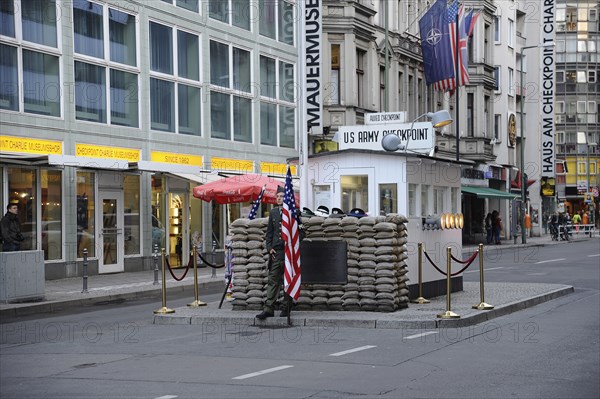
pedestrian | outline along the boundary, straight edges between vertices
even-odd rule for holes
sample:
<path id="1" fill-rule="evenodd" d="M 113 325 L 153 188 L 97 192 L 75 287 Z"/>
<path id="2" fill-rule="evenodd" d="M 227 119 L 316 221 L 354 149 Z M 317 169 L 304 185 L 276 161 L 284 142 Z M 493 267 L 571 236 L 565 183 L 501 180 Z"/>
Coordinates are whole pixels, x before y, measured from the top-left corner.
<path id="1" fill-rule="evenodd" d="M 280 186 L 277 188 L 276 201 L 277 206 L 270 210 L 268 221 L 266 234 L 265 238 L 267 251 L 269 256 L 269 265 L 267 287 L 267 295 L 263 310 L 256 318 L 262 320 L 274 316 L 275 303 L 281 287 L 283 278 L 285 260 L 285 243 L 282 239 L 281 233 L 282 211 L 282 207 L 284 196 L 284 189 Z M 289 313 L 289 302 L 288 295 L 284 293 L 281 309 L 280 317 L 287 317 Z"/>
<path id="2" fill-rule="evenodd" d="M 493 221 L 491 212 L 486 215 L 485 222 L 486 238 L 486 242 L 488 245 L 491 244 L 493 235 L 492 232 L 492 227 Z"/>
<path id="3" fill-rule="evenodd" d="M 572 219 L 572 222 L 575 226 L 575 230 L 578 234 L 579 230 L 579 225 L 581 222 L 581 217 L 579 213 L 575 213 Z"/>
<path id="4" fill-rule="evenodd" d="M 14 203 L 7 204 L 7 211 L 3 218 L 0 221 L 0 237 L 2 241 L 2 250 L 5 252 L 16 251 L 20 250 L 21 243 L 24 239 L 21 230 L 20 222 L 18 218 L 18 204 Z"/>
<path id="5" fill-rule="evenodd" d="M 501 219 L 498 211 L 494 210 L 492 213 L 492 236 L 493 234 L 492 240 L 496 245 L 500 244 L 500 238 L 501 224 Z"/>

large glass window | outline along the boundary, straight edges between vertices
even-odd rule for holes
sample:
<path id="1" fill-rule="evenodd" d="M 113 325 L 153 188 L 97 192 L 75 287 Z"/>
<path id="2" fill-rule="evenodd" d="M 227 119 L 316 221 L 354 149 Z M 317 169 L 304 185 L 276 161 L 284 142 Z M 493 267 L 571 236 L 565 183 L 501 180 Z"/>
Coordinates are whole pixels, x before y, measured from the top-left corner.
<path id="1" fill-rule="evenodd" d="M 151 129 L 170 132 L 175 132 L 175 108 L 174 83 L 172 82 L 151 78 L 150 83 L 151 109 Z"/>
<path id="2" fill-rule="evenodd" d="M 268 37 L 274 39 L 276 38 L 276 26 L 277 21 L 276 12 L 276 0 L 259 0 L 259 8 L 260 12 L 259 23 L 259 29 L 260 35 Z"/>
<path id="3" fill-rule="evenodd" d="M 180 77 L 199 81 L 199 40 L 197 35 L 190 34 L 182 31 L 178 31 L 178 72 Z"/>
<path id="4" fill-rule="evenodd" d="M 57 46 L 57 23 L 56 0 L 27 0 L 21 2 L 21 11 L 23 39 L 27 41 L 56 48 Z M 2 1 L 3 4 L 8 1 Z"/>
<path id="5" fill-rule="evenodd" d="M 408 186 L 408 216 L 411 217 L 418 216 L 417 211 L 417 193 L 418 185 L 416 184 L 409 183 Z"/>
<path id="6" fill-rule="evenodd" d="M 445 189 L 442 187 L 434 187 L 433 190 L 433 214 L 438 216 L 445 211 L 444 207 L 444 203 Z"/>
<path id="7" fill-rule="evenodd" d="M 0 109 L 4 109 L 18 111 L 19 107 L 18 76 L 17 53 L 17 49 L 16 47 L 0 44 Z"/>
<path id="8" fill-rule="evenodd" d="M 276 128 L 277 108 L 276 104 L 261 102 L 260 107 L 261 107 L 260 114 L 261 120 L 260 124 L 261 128 L 260 132 L 261 136 L 261 144 L 270 145 L 274 146 L 277 145 Z"/>
<path id="9" fill-rule="evenodd" d="M 427 185 L 421 185 L 421 216 L 426 216 L 430 215 L 429 206 L 429 186 Z"/>
<path id="10" fill-rule="evenodd" d="M 229 95 L 223 93 L 212 91 L 210 99 L 211 117 L 211 137 L 224 139 L 228 138 L 231 124 L 231 112 Z"/>
<path id="11" fill-rule="evenodd" d="M 140 253 L 140 242 L 141 238 L 140 229 L 140 175 L 124 175 L 124 221 L 125 255 L 134 255 Z"/>
<path id="12" fill-rule="evenodd" d="M 293 45 L 294 43 L 294 9 L 293 5 L 285 1 L 281 0 L 279 1 L 278 34 L 278 40 L 286 44 Z"/>
<path id="13" fill-rule="evenodd" d="M 51 170 L 41 169 L 41 232 L 42 248 L 45 260 L 58 260 L 62 259 L 62 250 L 63 246 L 62 241 L 62 172 L 58 170 Z"/>
<path id="14" fill-rule="evenodd" d="M 380 211 L 380 215 L 385 215 L 389 213 L 398 213 L 397 188 L 397 184 L 393 183 L 387 184 L 379 184 L 379 195 Z"/>
<path id="15" fill-rule="evenodd" d="M 14 168 L 10 167 L 8 170 L 8 192 L 9 194 L 8 203 L 14 203 L 18 204 L 18 216 L 21 226 L 21 231 L 25 239 L 21 244 L 21 250 L 37 250 L 37 212 L 38 200 L 36 196 L 36 191 L 37 183 L 36 172 L 34 169 L 20 168 Z"/>
<path id="16" fill-rule="evenodd" d="M 186 9 L 190 11 L 197 12 L 199 11 L 199 0 L 176 0 L 176 5 L 179 7 Z"/>
<path id="17" fill-rule="evenodd" d="M 136 18 L 132 15 L 127 14 L 113 9 L 109 9 L 109 25 L 110 47 L 110 60 L 116 62 L 133 66 L 137 65 L 136 56 Z"/>
<path id="18" fill-rule="evenodd" d="M 261 96 L 272 98 L 276 98 L 276 78 L 275 63 L 275 59 L 263 56 L 260 56 L 260 76 L 261 80 L 260 84 L 261 92 Z"/>
<path id="19" fill-rule="evenodd" d="M 83 258 L 83 249 L 87 249 L 89 257 L 95 257 L 95 174 L 91 172 L 78 171 L 76 177 L 77 203 L 76 207 L 77 229 L 77 258 Z"/>
<path id="20" fill-rule="evenodd" d="M 196 87 L 179 84 L 178 87 L 178 109 L 179 131 L 180 133 L 201 136 L 200 115 L 201 100 L 200 97 L 200 89 Z"/>
<path id="21" fill-rule="evenodd" d="M 279 116 L 280 146 L 288 148 L 295 148 L 295 109 L 290 107 L 283 106 L 279 106 Z"/>
<path id="22" fill-rule="evenodd" d="M 138 127 L 138 82 L 137 75 L 130 73 L 113 69 L 110 69 L 110 75 L 111 115 L 111 123 L 115 125 Z"/>
<path id="23" fill-rule="evenodd" d="M 154 22 L 150 22 L 150 54 L 151 68 L 153 71 L 165 73 L 169 74 L 173 74 L 173 59 L 172 36 L 172 28 Z"/>
<path id="24" fill-rule="evenodd" d="M 23 50 L 23 81 L 24 103 L 24 111 L 37 114 L 55 116 L 60 116 L 60 92 L 59 67 L 59 58 L 51 55 L 33 51 Z"/>
<path id="25" fill-rule="evenodd" d="M 236 96 L 233 96 L 233 112 L 234 140 L 244 142 L 252 142 L 252 104 L 250 99 Z"/>
<path id="26" fill-rule="evenodd" d="M 211 84 L 223 87 L 229 87 L 229 51 L 227 45 L 219 42 L 211 41 L 210 44 L 210 68 Z"/>
<path id="27" fill-rule="evenodd" d="M 295 97 L 294 84 L 294 65 L 265 56 L 260 56 L 260 93 L 263 98 L 260 105 L 261 109 L 261 144 L 291 148 L 295 147 L 295 110 L 293 103 Z"/>
<path id="28" fill-rule="evenodd" d="M 359 208 L 367 212 L 369 208 L 368 199 L 368 188 L 369 184 L 367 175 L 357 175 L 355 176 L 341 176 L 341 196 L 342 194 L 341 204 L 344 211 L 348 212 L 354 208 Z"/>
<path id="29" fill-rule="evenodd" d="M 9 0 L 10 1 L 0 1 L 0 35 L 3 35 L 15 38 L 15 12 L 14 5 L 13 1 Z"/>
<path id="30" fill-rule="evenodd" d="M 248 30 L 250 30 L 251 10 L 250 4 L 249 0 L 231 0 L 232 10 L 232 25 Z"/>
<path id="31" fill-rule="evenodd" d="M 75 61 L 75 89 L 76 111 L 76 119 L 104 123 L 106 122 L 106 101 L 105 92 L 106 88 L 105 79 L 105 68 L 91 64 Z"/>
<path id="32" fill-rule="evenodd" d="M 250 53 L 247 51 L 233 47 L 233 89 L 250 93 L 251 91 L 250 60 Z"/>
<path id="33" fill-rule="evenodd" d="M 74 37 L 75 51 L 80 54 L 83 54 L 103 59 L 104 57 L 104 43 L 103 20 L 103 7 L 98 4 L 84 0 L 75 0 L 73 3 L 73 19 Z"/>

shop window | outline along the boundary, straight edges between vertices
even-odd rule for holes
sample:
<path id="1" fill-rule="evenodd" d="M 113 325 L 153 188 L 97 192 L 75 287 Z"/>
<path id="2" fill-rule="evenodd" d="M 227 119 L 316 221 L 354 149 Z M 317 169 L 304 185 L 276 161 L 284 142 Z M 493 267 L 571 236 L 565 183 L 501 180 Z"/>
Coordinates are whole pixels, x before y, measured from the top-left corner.
<path id="1" fill-rule="evenodd" d="M 348 212 L 354 208 L 359 208 L 367 212 L 369 208 L 368 199 L 368 191 L 369 183 L 367 175 L 358 175 L 354 176 L 341 176 L 341 185 L 342 197 L 341 201 L 342 209 L 346 212 Z"/>
<path id="2" fill-rule="evenodd" d="M 95 257 L 95 195 L 95 174 L 91 172 L 86 172 L 78 171 L 76 176 L 77 186 L 77 206 L 76 210 L 77 228 L 77 258 L 83 258 L 83 249 L 88 249 L 88 257 Z"/>
<path id="3" fill-rule="evenodd" d="M 418 186 L 417 184 L 409 183 L 408 186 L 408 216 L 411 217 L 417 216 L 417 194 Z"/>
<path id="4" fill-rule="evenodd" d="M 35 169 L 17 168 L 11 168 L 8 168 L 7 181 L 8 179 L 8 199 L 9 203 L 18 203 L 18 215 L 21 226 L 22 233 L 25 239 L 21 244 L 21 250 L 37 250 L 37 200 L 36 193 L 37 181 Z"/>
<path id="5" fill-rule="evenodd" d="M 125 255 L 135 255 L 140 253 L 140 243 L 141 239 L 140 228 L 140 176 L 136 175 L 124 175 L 124 229 Z"/>
<path id="6" fill-rule="evenodd" d="M 62 259 L 62 252 L 63 246 L 62 241 L 62 172 L 57 170 L 49 170 L 41 169 L 41 234 L 42 248 L 45 260 L 58 260 Z"/>
<path id="7" fill-rule="evenodd" d="M 379 184 L 379 195 L 380 211 L 380 215 L 385 215 L 389 213 L 398 213 L 397 188 L 397 184 L 393 184 Z"/>

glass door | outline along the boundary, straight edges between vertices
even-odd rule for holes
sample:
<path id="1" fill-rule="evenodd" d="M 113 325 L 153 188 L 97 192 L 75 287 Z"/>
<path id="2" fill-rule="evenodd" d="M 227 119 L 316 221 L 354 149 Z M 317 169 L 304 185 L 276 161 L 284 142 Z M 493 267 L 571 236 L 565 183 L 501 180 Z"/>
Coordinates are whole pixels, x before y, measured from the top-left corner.
<path id="1" fill-rule="evenodd" d="M 169 192 L 169 244 L 168 248 L 169 258 L 169 263 L 172 268 L 177 267 L 186 266 L 189 261 L 189 216 L 187 202 L 187 193 Z"/>
<path id="2" fill-rule="evenodd" d="M 112 273 L 124 271 L 124 237 L 123 194 L 121 191 L 101 191 L 99 194 L 100 210 L 101 214 L 99 216 L 101 227 L 99 234 L 99 240 L 100 250 L 98 255 L 99 261 L 99 273 Z"/>

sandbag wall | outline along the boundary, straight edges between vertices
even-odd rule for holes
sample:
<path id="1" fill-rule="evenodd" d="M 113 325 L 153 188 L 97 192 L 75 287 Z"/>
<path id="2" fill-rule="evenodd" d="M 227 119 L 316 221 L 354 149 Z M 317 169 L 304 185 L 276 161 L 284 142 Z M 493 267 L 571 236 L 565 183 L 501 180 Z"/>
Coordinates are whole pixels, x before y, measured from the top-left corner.
<path id="1" fill-rule="evenodd" d="M 387 216 L 355 218 L 350 216 L 325 218 L 317 216 L 302 219 L 306 236 L 305 240 L 343 240 L 347 242 L 348 276 L 347 283 L 342 285 L 320 284 L 303 284 L 295 310 L 334 310 L 391 312 L 408 306 L 407 253 L 406 244 L 407 240 L 406 217 L 396 214 L 388 214 Z M 232 293 L 234 310 L 262 310 L 266 293 L 267 273 L 266 267 L 268 259 L 264 240 L 268 218 L 253 219 L 238 219 L 231 224 L 230 231 L 232 235 L 233 261 L 235 275 Z"/>

